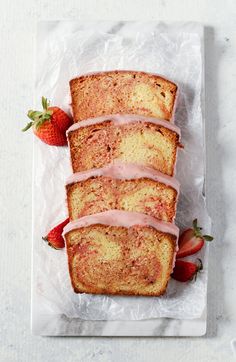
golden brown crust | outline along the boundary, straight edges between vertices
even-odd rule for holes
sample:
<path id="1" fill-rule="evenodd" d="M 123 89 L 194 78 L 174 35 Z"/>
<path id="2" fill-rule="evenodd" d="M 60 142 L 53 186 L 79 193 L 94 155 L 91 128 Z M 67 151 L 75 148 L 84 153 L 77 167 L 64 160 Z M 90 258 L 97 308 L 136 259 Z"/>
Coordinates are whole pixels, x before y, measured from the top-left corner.
<path id="1" fill-rule="evenodd" d="M 117 295 L 129 295 L 160 296 L 165 292 L 171 272 L 175 250 L 176 237 L 170 234 L 158 232 L 150 227 L 140 227 L 136 226 L 131 228 L 114 227 L 96 224 L 89 227 L 74 230 L 66 234 L 66 238 L 68 257 L 68 263 L 72 285 L 76 293 L 106 294 Z M 109 243 L 112 243 L 113 250 L 110 254 Z M 100 234 L 96 239 L 96 232 Z M 101 241 L 104 235 L 106 239 Z"/>
<path id="2" fill-rule="evenodd" d="M 66 185 L 66 191 L 67 197 L 66 199 L 68 212 L 69 218 L 70 220 L 74 220 L 72 218 L 72 214 L 73 210 L 72 207 L 72 203 L 70 202 L 71 198 L 71 196 L 73 192 L 74 185 L 70 184 L 72 185 Z"/>
<path id="3" fill-rule="evenodd" d="M 80 128 L 74 131 L 70 132 L 68 136 L 70 149 L 73 172 L 78 172 L 94 168 L 99 168 L 111 163 L 114 159 L 118 159 L 124 162 L 131 162 L 148 166 L 168 175 L 173 176 L 175 166 L 177 149 L 179 145 L 179 135 L 173 131 L 162 126 L 147 122 L 137 122 L 119 125 L 115 125 L 110 121 L 105 121 L 98 124 Z"/>
<path id="4" fill-rule="evenodd" d="M 160 76 L 149 73 L 134 71 L 111 71 L 85 75 L 81 76 L 70 81 L 70 86 L 72 102 L 72 106 L 74 122 L 107 114 L 136 114 L 170 120 L 173 114 L 177 91 L 177 85 L 170 81 Z"/>

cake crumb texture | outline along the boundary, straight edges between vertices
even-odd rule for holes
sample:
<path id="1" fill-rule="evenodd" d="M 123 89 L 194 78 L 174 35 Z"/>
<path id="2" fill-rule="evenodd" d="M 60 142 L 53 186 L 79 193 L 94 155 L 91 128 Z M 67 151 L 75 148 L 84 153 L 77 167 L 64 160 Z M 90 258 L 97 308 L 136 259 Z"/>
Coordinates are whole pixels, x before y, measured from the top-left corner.
<path id="1" fill-rule="evenodd" d="M 109 294 L 158 296 L 164 293 L 171 273 L 175 249 L 176 237 L 170 234 L 160 232 L 152 227 L 146 226 L 134 226 L 130 227 L 112 226 L 96 224 L 69 231 L 65 236 L 67 247 L 69 269 L 73 288 L 76 293 Z"/>
<path id="2" fill-rule="evenodd" d="M 149 73 L 134 71 L 127 71 L 122 70 L 118 71 L 112 71 L 83 75 L 70 81 L 73 117 L 75 123 L 85 119 L 96 117 L 108 114 L 135 114 L 164 119 L 170 121 L 173 114 L 177 91 L 177 85 L 161 76 Z"/>
<path id="3" fill-rule="evenodd" d="M 172 222 L 175 216 L 177 195 L 177 191 L 173 188 L 162 183 L 147 178 L 143 178 L 127 180 L 115 179 L 110 177 L 101 176 L 97 177 L 92 177 L 88 179 L 70 184 L 66 186 L 68 207 L 70 220 L 75 220 L 80 217 L 97 213 L 113 209 L 128 211 L 140 212 L 157 218 L 164 221 Z"/>
<path id="4" fill-rule="evenodd" d="M 174 173 L 177 149 L 179 142 L 179 135 L 175 132 L 163 126 L 157 125 L 149 122 L 137 121 L 130 123 L 117 125 L 108 120 L 100 123 L 79 128 L 73 131 L 69 132 L 68 137 L 70 149 L 73 172 L 78 172 L 95 168 L 100 168 L 116 160 L 127 163 L 132 163 L 150 167 L 172 177 Z"/>

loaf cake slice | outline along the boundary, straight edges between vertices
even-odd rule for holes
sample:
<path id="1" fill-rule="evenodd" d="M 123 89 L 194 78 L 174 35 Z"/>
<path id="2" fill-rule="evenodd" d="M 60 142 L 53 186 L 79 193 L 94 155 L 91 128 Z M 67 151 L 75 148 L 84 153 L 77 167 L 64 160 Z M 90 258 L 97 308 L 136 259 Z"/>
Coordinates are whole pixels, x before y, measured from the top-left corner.
<path id="1" fill-rule="evenodd" d="M 173 115 L 177 91 L 177 85 L 170 81 L 158 75 L 136 71 L 128 71 L 121 70 L 117 71 L 111 71 L 87 74 L 71 80 L 70 83 L 73 116 L 74 122 L 77 122 L 86 119 L 108 114 L 136 114 L 164 119 L 170 121 Z"/>
<path id="2" fill-rule="evenodd" d="M 67 196 L 67 202 L 70 220 L 74 220 L 80 217 L 112 209 L 141 212 L 164 221 L 172 222 L 175 216 L 177 198 L 179 190 L 179 184 L 177 180 L 152 169 L 146 167 L 129 164 L 116 163 L 100 169 L 94 169 L 74 174 L 67 180 L 66 190 Z"/>
<path id="3" fill-rule="evenodd" d="M 166 121 L 146 117 L 131 115 L 115 115 L 111 116 L 106 116 L 93 119 L 85 120 L 71 126 L 67 132 L 72 164 L 73 172 L 78 172 L 94 168 L 100 168 L 116 160 L 126 163 L 133 163 L 142 165 L 153 168 L 167 175 L 173 176 L 175 167 L 177 149 L 179 145 L 180 131 L 178 127 Z"/>
<path id="4" fill-rule="evenodd" d="M 84 217 L 70 223 L 64 228 L 64 236 L 66 241 L 69 269 L 72 285 L 76 293 L 131 295 L 158 296 L 164 293 L 174 265 L 178 233 L 178 229 L 174 224 L 161 222 L 152 217 L 143 214 L 114 210 Z"/>

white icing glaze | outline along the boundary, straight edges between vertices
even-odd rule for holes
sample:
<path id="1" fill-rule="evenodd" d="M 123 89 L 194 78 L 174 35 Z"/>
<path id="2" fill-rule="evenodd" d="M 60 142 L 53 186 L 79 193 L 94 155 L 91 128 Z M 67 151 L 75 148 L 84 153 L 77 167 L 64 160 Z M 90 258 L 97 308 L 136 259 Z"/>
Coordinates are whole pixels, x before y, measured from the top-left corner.
<path id="1" fill-rule="evenodd" d="M 176 133 L 180 136 L 181 134 L 180 128 L 176 126 L 168 121 L 163 120 L 150 117 L 143 116 L 137 115 L 124 115 L 117 114 L 113 115 L 108 115 L 95 118 L 91 118 L 86 120 L 81 121 L 72 125 L 67 131 L 67 135 L 71 132 L 83 127 L 89 126 L 101 123 L 107 121 L 111 121 L 116 125 L 138 122 L 154 123 L 153 124 L 167 128 L 172 131 Z"/>
<path id="2" fill-rule="evenodd" d="M 116 179 L 124 179 L 128 180 L 140 178 L 149 178 L 155 181 L 162 183 L 175 189 L 179 194 L 179 189 L 180 185 L 177 179 L 164 174 L 151 168 L 134 164 L 126 164 L 119 161 L 115 161 L 115 162 L 108 165 L 102 168 L 96 169 L 92 169 L 85 171 L 79 172 L 71 175 L 67 180 L 66 184 L 70 184 L 86 180 L 89 178 L 94 177 L 105 176 L 110 177 Z"/>
<path id="3" fill-rule="evenodd" d="M 168 233 L 174 235 L 178 238 L 179 234 L 179 229 L 175 224 L 157 220 L 156 218 L 149 216 L 145 214 L 134 212 L 129 212 L 118 210 L 110 210 L 103 212 L 86 216 L 79 219 L 73 221 L 66 225 L 63 231 L 63 235 L 67 234 L 69 231 L 80 228 L 89 226 L 95 224 L 101 224 L 105 225 L 114 226 L 131 227 L 136 225 L 145 226 L 150 226 L 161 232 Z"/>

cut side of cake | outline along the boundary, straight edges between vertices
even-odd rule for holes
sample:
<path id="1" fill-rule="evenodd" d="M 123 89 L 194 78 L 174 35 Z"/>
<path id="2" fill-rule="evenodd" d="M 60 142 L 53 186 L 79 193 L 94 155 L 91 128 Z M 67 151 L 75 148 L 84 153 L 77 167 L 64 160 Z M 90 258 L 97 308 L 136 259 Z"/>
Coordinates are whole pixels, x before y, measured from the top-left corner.
<path id="1" fill-rule="evenodd" d="M 180 137 L 180 131 L 178 127 L 166 121 L 134 115 L 133 116 L 127 115 L 115 115 L 111 116 L 107 116 L 86 120 L 78 123 L 71 126 L 67 132 L 73 172 L 78 172 L 88 170 L 94 168 L 101 168 L 116 160 L 126 163 L 132 163 L 150 167 L 170 176 L 173 176 L 175 168 L 177 149 L 180 145 L 179 141 Z"/>
<path id="2" fill-rule="evenodd" d="M 113 209 L 119 210 L 140 212 L 155 217 L 160 220 L 172 222 L 175 216 L 177 199 L 179 190 L 179 184 L 177 180 L 152 169 L 146 167 L 129 164 L 115 163 L 100 169 L 94 169 L 74 174 L 68 179 L 66 187 L 67 199 L 70 220 L 74 220 L 80 217 Z"/>
<path id="3" fill-rule="evenodd" d="M 174 111 L 174 106 L 177 94 L 177 85 L 169 80 L 164 78 L 159 75 L 136 71 L 116 70 L 118 71 L 112 71 L 93 73 L 83 75 L 70 81 L 70 86 L 73 115 L 74 123 L 85 119 L 109 114 L 136 114 L 163 119 L 171 121 Z"/>
<path id="4" fill-rule="evenodd" d="M 72 285 L 76 293 L 128 295 L 159 296 L 165 292 L 174 264 L 177 247 L 178 229 L 174 224 L 158 221 L 154 218 L 143 214 L 113 210 L 84 217 L 70 223 L 64 228 L 64 237 L 66 242 L 68 258 L 69 269 Z"/>

